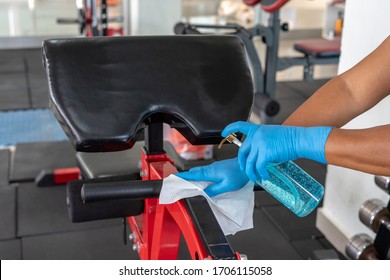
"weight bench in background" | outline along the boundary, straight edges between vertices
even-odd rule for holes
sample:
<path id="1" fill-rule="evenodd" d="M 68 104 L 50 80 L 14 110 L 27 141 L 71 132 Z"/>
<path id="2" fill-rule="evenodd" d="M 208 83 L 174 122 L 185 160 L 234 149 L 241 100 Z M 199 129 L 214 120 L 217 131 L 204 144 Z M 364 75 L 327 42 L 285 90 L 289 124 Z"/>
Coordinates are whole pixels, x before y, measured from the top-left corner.
<path id="1" fill-rule="evenodd" d="M 162 123 L 166 123 L 177 130 L 192 144 L 217 144 L 222 138 L 220 134 L 224 127 L 231 122 L 248 119 L 253 101 L 253 87 L 250 72 L 247 65 L 244 47 L 236 36 L 151 36 L 147 37 L 120 37 L 57 39 L 45 41 L 43 45 L 43 59 L 49 82 L 50 96 L 50 107 L 76 150 L 82 152 L 113 152 L 133 148 L 143 132 L 145 144 L 141 156 L 143 176 L 141 180 L 124 179 L 119 176 L 70 182 L 67 187 L 68 194 L 67 198 L 70 215 L 75 222 L 128 216 L 128 221 L 132 230 L 136 235 L 135 240 L 141 259 L 161 258 L 176 258 L 181 231 L 186 241 L 192 258 L 199 259 L 207 257 L 225 259 L 240 258 L 231 249 L 205 199 L 201 197 L 185 199 L 170 205 L 159 205 L 155 199 L 162 184 L 161 179 L 176 171 L 171 159 L 164 153 Z M 92 189 L 92 196 L 99 201 L 88 203 Z M 170 242 L 168 247 L 164 246 L 165 242 Z"/>
<path id="2" fill-rule="evenodd" d="M 243 0 L 243 2 L 249 6 L 254 6 L 258 5 L 264 11 L 270 14 L 269 22 L 269 26 L 265 27 L 261 26 L 261 25 L 254 27 L 257 33 L 251 32 L 251 33 L 263 36 L 263 41 L 267 46 L 266 61 L 267 65 L 265 71 L 265 83 L 269 83 L 269 91 L 274 93 L 276 75 L 276 71 L 281 71 L 293 66 L 297 66 L 302 65 L 304 68 L 304 80 L 309 81 L 313 80 L 314 67 L 315 65 L 338 64 L 340 53 L 340 46 L 341 42 L 339 38 L 333 40 L 319 39 L 314 39 L 300 40 L 295 42 L 293 48 L 304 56 L 302 57 L 278 57 L 278 53 L 280 36 L 280 30 L 284 31 L 288 31 L 289 28 L 287 23 L 281 23 L 280 16 L 280 9 L 291 0 L 270 0 L 266 1 L 260 0 Z"/>
<path id="3" fill-rule="evenodd" d="M 293 46 L 294 50 L 298 51 L 304 55 L 304 58 L 302 64 L 304 67 L 304 78 L 307 82 L 313 80 L 314 68 L 315 65 L 321 65 L 338 64 L 340 55 L 341 39 L 337 38 L 332 40 L 322 39 L 314 39 L 300 40 L 295 42 Z"/>

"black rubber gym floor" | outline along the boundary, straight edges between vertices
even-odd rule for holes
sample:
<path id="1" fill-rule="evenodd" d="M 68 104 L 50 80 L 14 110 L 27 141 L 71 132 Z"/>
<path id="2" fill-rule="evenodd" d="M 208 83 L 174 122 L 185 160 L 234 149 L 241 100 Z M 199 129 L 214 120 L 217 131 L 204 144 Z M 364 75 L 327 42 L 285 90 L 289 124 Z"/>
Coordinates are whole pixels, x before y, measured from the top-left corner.
<path id="1" fill-rule="evenodd" d="M 34 184 L 34 179 L 42 169 L 76 166 L 75 153 L 69 142 L 19 143 L 11 153 L 9 149 L 0 149 L 0 259 L 139 259 L 132 249 L 132 244 L 124 241 L 124 230 L 129 231 L 121 219 L 116 219 L 76 224 L 69 222 L 66 206 L 64 185 L 39 188 Z M 254 228 L 228 237 L 234 250 L 247 255 L 249 259 L 306 259 L 329 255 L 329 249 L 335 255 L 333 248 L 315 227 L 315 213 L 303 218 L 297 218 L 266 192 L 260 191 L 255 194 Z M 0 51 L 0 110 L 43 108 L 48 107 L 48 94 L 47 83 L 41 64 L 40 49 Z M 281 112 L 273 121 L 279 124 L 327 80 L 321 80 L 308 83 L 300 81 L 278 83 L 276 96 L 281 104 Z M 321 183 L 325 182 L 326 166 L 306 161 L 297 162 L 310 174 Z M 188 258 L 184 248 L 180 253 L 180 258 Z M 229 157 L 231 153 L 229 149 L 226 157 L 222 154 L 218 154 L 218 159 Z"/>
<path id="2" fill-rule="evenodd" d="M 70 143 L 68 142 L 43 142 L 39 143 L 25 143 L 17 144 L 14 154 L 10 174 L 10 181 L 12 182 L 33 181 L 37 176 L 41 170 L 48 169 L 75 167 L 76 165 L 75 152 Z M 37 163 L 37 159 L 41 159 L 38 165 Z M 51 155 L 47 157 L 43 155 Z"/>

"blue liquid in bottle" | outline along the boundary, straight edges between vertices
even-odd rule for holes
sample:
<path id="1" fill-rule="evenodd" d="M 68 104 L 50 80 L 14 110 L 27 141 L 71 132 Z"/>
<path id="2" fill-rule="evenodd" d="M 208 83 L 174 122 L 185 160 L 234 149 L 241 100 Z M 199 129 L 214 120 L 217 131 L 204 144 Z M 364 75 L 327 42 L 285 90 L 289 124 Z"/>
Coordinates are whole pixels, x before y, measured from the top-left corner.
<path id="1" fill-rule="evenodd" d="M 267 169 L 270 176 L 268 180 L 261 180 L 260 185 L 268 192 L 299 217 L 303 217 L 311 213 L 319 204 L 324 194 L 324 187 L 314 179 L 292 161 L 287 161 L 289 162 L 274 164 L 268 164 Z"/>
<path id="2" fill-rule="evenodd" d="M 304 217 L 311 213 L 319 204 L 324 194 L 324 187 L 298 166 L 292 161 L 267 165 L 267 170 L 269 174 L 269 180 L 262 180 L 257 182 L 268 192 L 299 217 Z M 224 141 L 227 141 L 241 147 L 242 142 L 237 139 L 235 134 L 230 134 L 221 142 L 219 148 L 220 148 Z"/>

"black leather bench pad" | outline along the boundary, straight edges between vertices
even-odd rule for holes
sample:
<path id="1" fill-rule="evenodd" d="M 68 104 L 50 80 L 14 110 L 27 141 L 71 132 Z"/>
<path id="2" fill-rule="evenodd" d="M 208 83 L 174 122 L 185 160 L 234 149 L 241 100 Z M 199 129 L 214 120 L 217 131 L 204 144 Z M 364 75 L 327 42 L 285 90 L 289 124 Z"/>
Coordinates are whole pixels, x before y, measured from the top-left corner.
<path id="1" fill-rule="evenodd" d="M 247 65 L 244 48 L 239 38 L 234 36 L 135 36 L 127 37 L 54 39 L 45 41 L 43 47 L 44 62 L 49 81 L 51 108 L 77 150 L 94 152 L 99 151 L 113 151 L 131 148 L 134 139 L 145 123 L 158 122 L 165 122 L 178 129 L 192 144 L 218 143 L 221 139 L 220 133 L 227 124 L 240 120 L 247 120 L 253 100 L 253 89 L 251 75 Z"/>

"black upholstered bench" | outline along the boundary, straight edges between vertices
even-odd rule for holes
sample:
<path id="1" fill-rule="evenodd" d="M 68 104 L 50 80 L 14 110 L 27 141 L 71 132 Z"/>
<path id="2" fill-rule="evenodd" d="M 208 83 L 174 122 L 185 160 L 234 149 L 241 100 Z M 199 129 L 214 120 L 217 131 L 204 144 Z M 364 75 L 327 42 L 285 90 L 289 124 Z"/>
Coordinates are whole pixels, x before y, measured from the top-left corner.
<path id="1" fill-rule="evenodd" d="M 185 239 L 192 258 L 239 259 L 239 255 L 232 250 L 205 198 L 201 197 L 188 198 L 166 206 L 156 203 L 163 177 L 176 172 L 172 160 L 166 154 L 163 139 L 163 122 L 178 130 L 192 145 L 220 143 L 222 129 L 231 122 L 248 120 L 253 101 L 253 86 L 244 48 L 240 38 L 232 36 L 151 36 L 147 37 L 113 37 L 60 39 L 46 40 L 43 45 L 43 59 L 47 74 L 50 92 L 50 107 L 75 148 L 78 152 L 116 152 L 139 147 L 138 141 L 144 133 L 141 159 L 143 180 L 118 176 L 74 181 L 67 185 L 67 200 L 71 221 L 78 222 L 119 217 L 126 217 L 134 235 L 135 247 L 142 259 L 153 259 L 176 258 L 181 233 Z M 115 156 L 102 161 L 109 165 L 116 161 Z M 168 252 L 164 242 L 170 243 Z"/>

